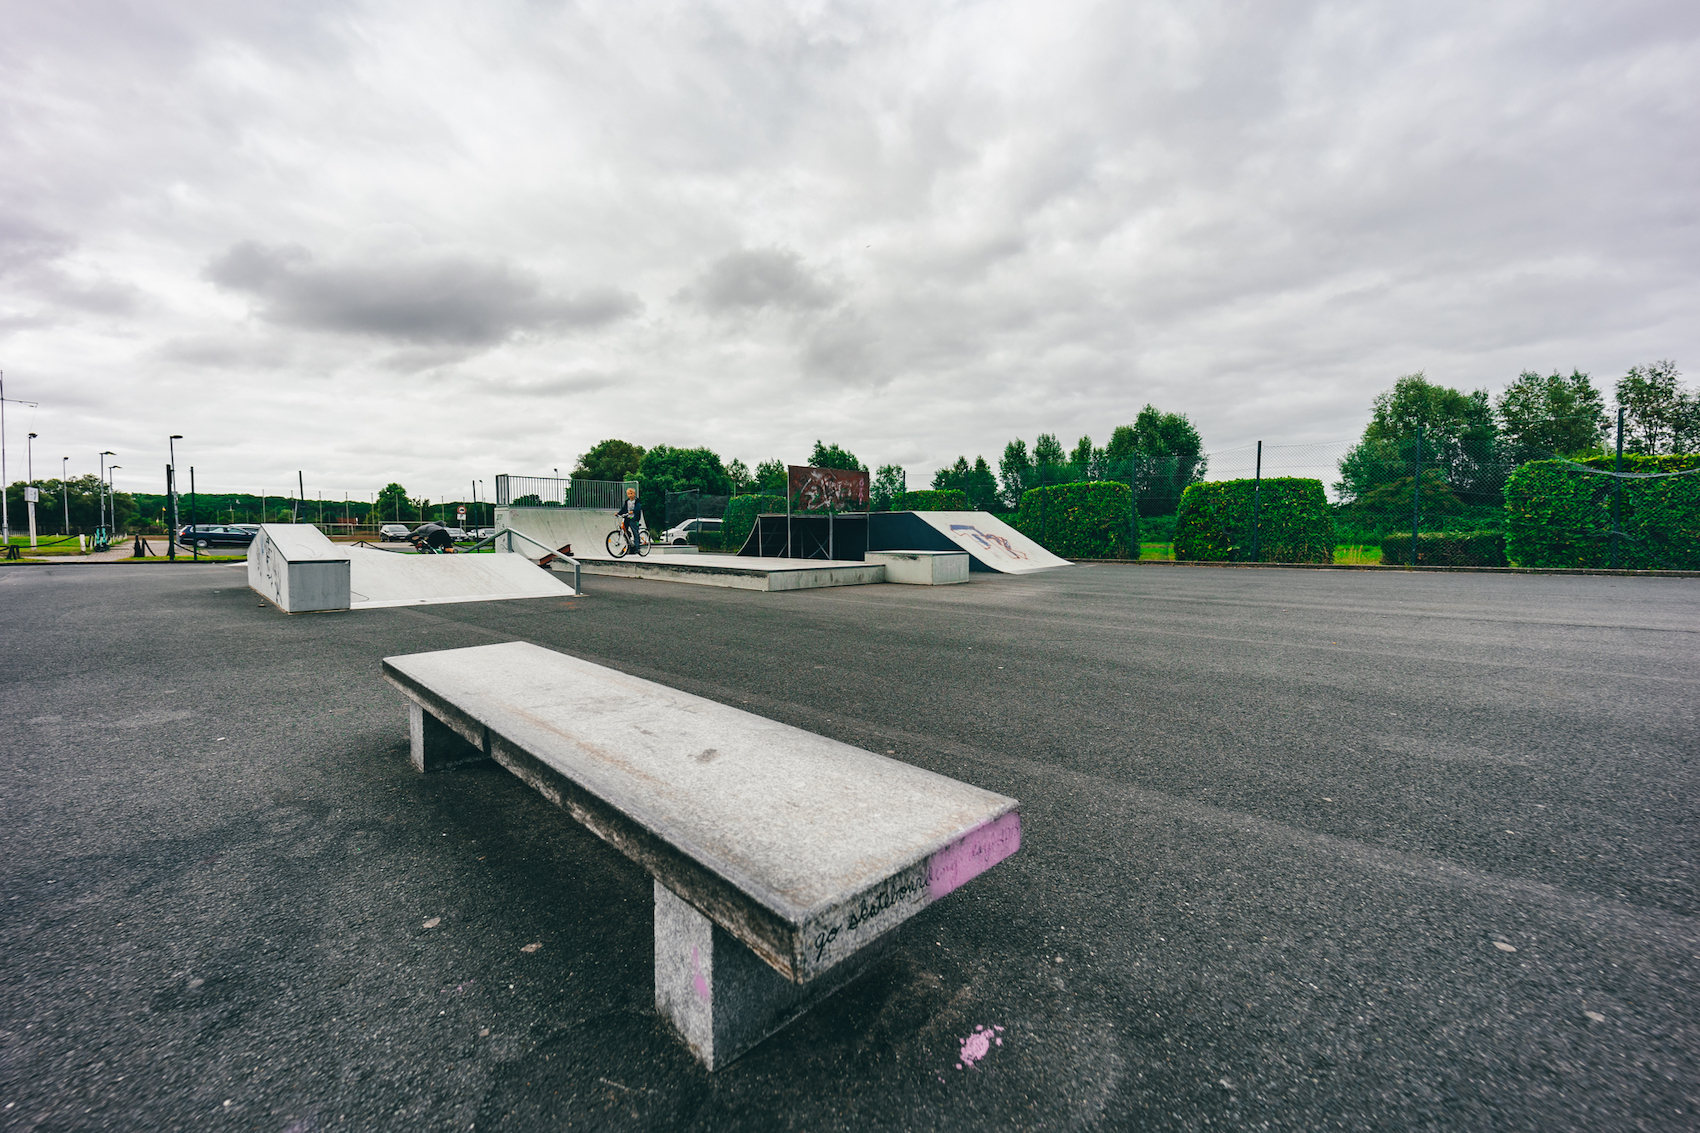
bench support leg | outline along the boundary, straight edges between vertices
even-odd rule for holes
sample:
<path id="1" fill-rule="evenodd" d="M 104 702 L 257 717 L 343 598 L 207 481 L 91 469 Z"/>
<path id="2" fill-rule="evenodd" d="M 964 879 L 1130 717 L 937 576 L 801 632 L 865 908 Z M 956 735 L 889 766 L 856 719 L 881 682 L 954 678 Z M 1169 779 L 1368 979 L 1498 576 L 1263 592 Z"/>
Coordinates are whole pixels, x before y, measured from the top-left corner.
<path id="1" fill-rule="evenodd" d="M 409 700 L 409 726 L 412 763 L 418 772 L 432 772 L 486 758 L 486 754 L 421 707 L 417 702 Z"/>
<path id="2" fill-rule="evenodd" d="M 655 885 L 655 1005 L 709 1070 L 717 1070 L 792 1021 L 866 970 L 885 950 L 886 936 L 804 986 L 793 985 L 744 945 L 657 881 Z"/>

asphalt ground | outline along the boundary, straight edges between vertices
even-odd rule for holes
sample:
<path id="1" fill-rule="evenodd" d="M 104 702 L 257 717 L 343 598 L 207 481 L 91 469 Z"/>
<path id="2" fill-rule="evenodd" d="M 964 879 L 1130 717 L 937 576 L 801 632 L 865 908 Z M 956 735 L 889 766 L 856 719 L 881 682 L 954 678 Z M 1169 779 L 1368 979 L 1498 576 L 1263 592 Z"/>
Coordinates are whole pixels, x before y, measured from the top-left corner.
<path id="1" fill-rule="evenodd" d="M 772 594 L 596 577 L 586 597 L 287 617 L 257 600 L 239 567 L 0 567 L 5 912 L 0 921 L 0 1128 L 49 1130 L 888 1129 L 1695 1129 L 1700 1108 L 1695 845 L 1700 580 L 1091 566 L 939 589 L 884 586 Z M 1023 850 L 907 924 L 873 973 L 719 1073 L 703 1072 L 652 1009 L 650 883 L 639 870 L 493 764 L 427 777 L 409 769 L 403 700 L 378 677 L 381 656 L 518 639 L 536 642 L 925 766 L 1023 800 Z M 958 1070 L 962 1043 L 980 1027 L 1002 1028 L 984 1059 Z"/>

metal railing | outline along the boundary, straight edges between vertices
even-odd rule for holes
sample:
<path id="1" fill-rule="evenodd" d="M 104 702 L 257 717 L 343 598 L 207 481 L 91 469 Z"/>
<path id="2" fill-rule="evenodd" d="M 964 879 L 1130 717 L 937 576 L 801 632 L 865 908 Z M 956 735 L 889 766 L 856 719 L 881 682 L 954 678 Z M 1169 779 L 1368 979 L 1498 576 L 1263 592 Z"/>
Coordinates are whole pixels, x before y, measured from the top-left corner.
<path id="1" fill-rule="evenodd" d="M 543 553 L 539 558 L 551 557 L 573 563 L 573 588 L 575 592 L 582 593 L 582 565 L 578 559 L 551 548 L 524 534 L 504 527 L 466 550 L 475 551 L 487 545 L 496 551 L 498 542 L 504 543 L 506 547 L 500 548 L 507 553 L 521 553 L 514 550 L 513 539 L 518 538 L 541 549 Z"/>
<path id="2" fill-rule="evenodd" d="M 625 497 L 626 488 L 638 488 L 637 480 L 607 481 L 572 478 L 521 476 L 500 473 L 496 478 L 496 505 L 507 507 L 543 506 L 607 510 L 617 509 Z"/>

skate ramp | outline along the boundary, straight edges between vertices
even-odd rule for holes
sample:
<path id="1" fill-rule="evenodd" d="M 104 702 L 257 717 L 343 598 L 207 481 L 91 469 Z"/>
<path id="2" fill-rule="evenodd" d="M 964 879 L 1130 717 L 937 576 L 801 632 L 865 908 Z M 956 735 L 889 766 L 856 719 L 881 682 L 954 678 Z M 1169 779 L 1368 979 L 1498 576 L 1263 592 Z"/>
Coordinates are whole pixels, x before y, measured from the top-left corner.
<path id="1" fill-rule="evenodd" d="M 313 525 L 262 525 L 248 552 L 248 579 L 251 587 L 288 613 L 378 608 L 390 606 L 572 596 L 574 588 L 522 556 L 483 554 L 422 555 L 335 544 Z"/>
<path id="2" fill-rule="evenodd" d="M 931 550 L 967 551 L 973 571 L 1024 574 L 1074 565 L 1055 555 L 999 519 L 983 512 L 939 512 L 878 512 L 868 515 L 868 551 Z"/>
<path id="3" fill-rule="evenodd" d="M 350 554 L 349 593 L 352 610 L 410 605 L 573 596 L 576 592 L 552 572 L 538 568 L 530 559 L 520 555 L 492 554 L 427 555 L 395 553 L 368 547 L 355 547 Z"/>
<path id="4" fill-rule="evenodd" d="M 503 507 L 496 510 L 495 522 L 498 529 L 506 527 L 553 550 L 571 544 L 574 558 L 607 558 L 606 537 L 619 523 L 612 510 L 542 507 Z M 514 552 L 535 562 L 544 552 L 538 547 L 516 539 L 513 544 Z M 497 540 L 497 551 L 507 551 L 506 540 Z"/>

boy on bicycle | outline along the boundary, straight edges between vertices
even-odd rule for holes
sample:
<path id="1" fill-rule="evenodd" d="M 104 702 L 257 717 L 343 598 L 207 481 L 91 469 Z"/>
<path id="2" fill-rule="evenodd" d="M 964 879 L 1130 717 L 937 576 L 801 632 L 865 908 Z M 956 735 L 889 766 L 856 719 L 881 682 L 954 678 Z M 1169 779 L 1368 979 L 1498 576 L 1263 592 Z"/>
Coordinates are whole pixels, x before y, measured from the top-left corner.
<path id="1" fill-rule="evenodd" d="M 638 548 L 639 538 L 638 531 L 641 520 L 641 505 L 636 488 L 627 488 L 625 500 L 615 514 L 621 521 L 621 525 L 630 547 L 634 549 Z"/>

